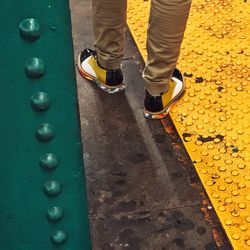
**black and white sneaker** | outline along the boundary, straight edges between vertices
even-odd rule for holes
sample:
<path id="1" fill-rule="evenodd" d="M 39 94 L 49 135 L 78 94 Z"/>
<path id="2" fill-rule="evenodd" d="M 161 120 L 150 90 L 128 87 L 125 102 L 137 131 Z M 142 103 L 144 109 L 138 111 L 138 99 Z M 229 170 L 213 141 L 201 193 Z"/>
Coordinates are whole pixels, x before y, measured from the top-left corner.
<path id="1" fill-rule="evenodd" d="M 153 96 L 151 95 L 146 91 L 144 102 L 144 114 L 145 118 L 154 119 L 161 119 L 165 117 L 169 112 L 173 104 L 181 98 L 185 92 L 185 84 L 184 79 L 181 73 L 178 69 L 175 69 L 172 75 L 171 79 L 169 83 L 169 87 L 167 92 L 163 93 L 158 96 Z"/>
<path id="2" fill-rule="evenodd" d="M 106 92 L 112 94 L 112 93 L 116 93 L 124 90 L 126 86 L 123 82 L 123 75 L 121 69 L 105 69 L 101 67 L 98 63 L 97 58 L 97 53 L 94 51 L 90 49 L 85 49 L 78 57 L 78 64 L 77 62 L 78 69 L 81 75 L 85 78 L 93 82 L 100 88 Z"/>

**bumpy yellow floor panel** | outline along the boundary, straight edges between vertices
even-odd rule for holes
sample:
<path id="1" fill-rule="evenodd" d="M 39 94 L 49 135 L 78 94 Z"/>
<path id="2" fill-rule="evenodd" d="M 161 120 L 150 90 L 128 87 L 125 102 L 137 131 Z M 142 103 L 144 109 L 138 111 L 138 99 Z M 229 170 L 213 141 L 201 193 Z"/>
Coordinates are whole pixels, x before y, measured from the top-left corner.
<path id="1" fill-rule="evenodd" d="M 177 103 L 171 112 L 171 116 L 208 194 L 226 232 L 234 248 L 242 250 L 250 249 L 250 126 L 250 40 L 250 4 L 245 0 L 193 0 L 189 21 L 183 44 L 178 67 L 186 74 L 187 91 L 182 100 Z M 150 5 L 150 1 L 138 0 L 129 0 L 128 15 L 128 24 L 140 51 L 144 59 L 146 59 L 146 32 Z"/>

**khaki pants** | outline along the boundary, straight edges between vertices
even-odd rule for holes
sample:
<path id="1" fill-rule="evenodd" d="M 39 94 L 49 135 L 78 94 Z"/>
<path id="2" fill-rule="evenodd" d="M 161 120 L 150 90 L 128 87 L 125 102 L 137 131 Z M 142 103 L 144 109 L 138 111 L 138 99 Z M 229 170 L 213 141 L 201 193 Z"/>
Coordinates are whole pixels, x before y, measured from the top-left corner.
<path id="1" fill-rule="evenodd" d="M 151 95 L 158 95 L 168 89 L 168 82 L 175 67 L 179 56 L 180 48 L 185 30 L 191 4 L 191 0 L 151 0 L 151 6 L 147 38 L 147 49 L 148 57 L 144 71 L 143 76 L 145 80 L 145 87 Z M 126 20 L 127 0 L 93 0 L 93 25 L 95 41 L 94 44 L 98 54 L 98 60 L 101 66 L 108 69 L 115 69 L 120 68 L 121 61 L 124 55 L 125 49 L 125 32 Z"/>

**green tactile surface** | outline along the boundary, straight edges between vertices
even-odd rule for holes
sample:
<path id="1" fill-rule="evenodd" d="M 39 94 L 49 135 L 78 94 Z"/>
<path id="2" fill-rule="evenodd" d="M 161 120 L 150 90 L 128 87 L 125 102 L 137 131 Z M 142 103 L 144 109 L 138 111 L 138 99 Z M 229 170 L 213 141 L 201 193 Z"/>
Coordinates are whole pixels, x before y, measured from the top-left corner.
<path id="1" fill-rule="evenodd" d="M 2 0 L 0 11 L 0 46 L 1 50 L 0 65 L 0 91 L 1 95 L 0 110 L 0 198 L 0 250 L 45 250 L 54 249 L 77 250 L 86 250 L 91 249 L 89 235 L 87 203 L 83 170 L 81 140 L 77 110 L 76 85 L 74 71 L 69 3 L 65 0 Z M 39 65 L 40 60 L 34 60 L 33 71 L 30 77 L 26 67 L 26 62 L 32 62 L 31 58 L 41 58 L 45 65 Z M 28 18 L 35 18 L 36 20 L 27 21 L 21 22 Z M 38 92 L 47 93 L 42 95 Z M 19 27 L 24 25 L 23 29 Z"/>

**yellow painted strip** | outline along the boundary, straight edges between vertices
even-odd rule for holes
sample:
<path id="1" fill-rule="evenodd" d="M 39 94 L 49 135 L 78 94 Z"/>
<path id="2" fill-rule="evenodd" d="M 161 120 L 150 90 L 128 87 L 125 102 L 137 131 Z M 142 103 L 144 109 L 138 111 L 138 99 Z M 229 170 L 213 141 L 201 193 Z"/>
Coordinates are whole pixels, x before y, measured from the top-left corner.
<path id="1" fill-rule="evenodd" d="M 192 5 L 191 12 L 178 66 L 186 75 L 187 91 L 183 98 L 175 105 L 171 112 L 171 116 L 208 194 L 226 232 L 235 250 L 243 250 L 250 249 L 250 74 L 250 5 L 248 0 L 194 0 Z M 146 32 L 150 5 L 150 1 L 138 0 L 129 0 L 128 13 L 128 24 L 144 60 L 146 59 Z"/>

